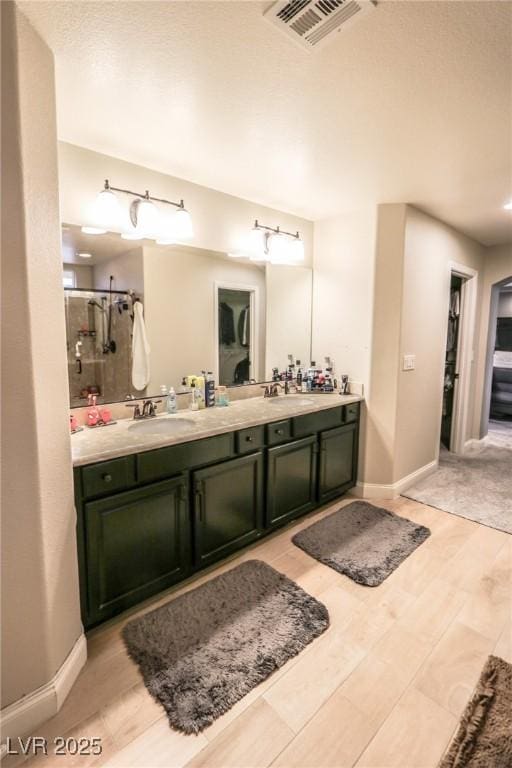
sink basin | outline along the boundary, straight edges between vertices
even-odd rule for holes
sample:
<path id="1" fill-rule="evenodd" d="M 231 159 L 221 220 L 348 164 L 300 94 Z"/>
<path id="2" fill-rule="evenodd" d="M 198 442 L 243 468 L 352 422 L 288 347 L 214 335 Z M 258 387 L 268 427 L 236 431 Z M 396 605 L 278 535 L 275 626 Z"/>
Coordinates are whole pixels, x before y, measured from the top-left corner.
<path id="1" fill-rule="evenodd" d="M 163 434 L 170 434 L 190 430 L 194 425 L 194 421 L 184 418 L 157 418 L 139 421 L 135 422 L 129 426 L 128 430 L 137 432 L 143 434 L 150 434 L 154 435 Z"/>
<path id="2" fill-rule="evenodd" d="M 314 404 L 315 401 L 313 399 L 303 398 L 298 397 L 294 395 L 283 395 L 272 398 L 268 398 L 266 399 L 268 403 L 278 404 L 285 407 L 295 407 L 308 406 Z"/>

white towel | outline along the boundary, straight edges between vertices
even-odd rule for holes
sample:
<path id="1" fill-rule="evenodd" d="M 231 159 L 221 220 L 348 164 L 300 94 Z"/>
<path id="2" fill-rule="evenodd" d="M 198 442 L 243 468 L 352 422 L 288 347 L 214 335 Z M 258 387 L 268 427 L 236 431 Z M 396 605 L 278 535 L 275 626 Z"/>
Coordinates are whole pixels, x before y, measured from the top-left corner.
<path id="1" fill-rule="evenodd" d="M 149 359 L 150 349 L 147 338 L 143 313 L 143 304 L 138 300 L 134 305 L 134 317 L 132 343 L 132 383 L 134 388 L 139 391 L 145 389 L 149 382 L 150 376 L 150 370 Z"/>

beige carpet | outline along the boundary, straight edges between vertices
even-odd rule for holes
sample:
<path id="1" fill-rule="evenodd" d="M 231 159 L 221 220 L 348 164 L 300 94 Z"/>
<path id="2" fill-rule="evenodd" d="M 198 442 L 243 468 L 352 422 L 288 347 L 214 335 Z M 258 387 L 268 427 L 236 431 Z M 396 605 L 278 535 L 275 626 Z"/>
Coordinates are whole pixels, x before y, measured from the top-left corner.
<path id="1" fill-rule="evenodd" d="M 441 449 L 438 470 L 404 492 L 403 496 L 491 527 L 507 532 L 512 534 L 512 423 L 490 422 L 489 436 L 462 457 Z"/>
<path id="2" fill-rule="evenodd" d="M 512 665 L 497 657 L 489 656 L 474 693 L 463 714 L 456 734 L 447 752 L 439 764 L 439 768 L 512 768 Z"/>

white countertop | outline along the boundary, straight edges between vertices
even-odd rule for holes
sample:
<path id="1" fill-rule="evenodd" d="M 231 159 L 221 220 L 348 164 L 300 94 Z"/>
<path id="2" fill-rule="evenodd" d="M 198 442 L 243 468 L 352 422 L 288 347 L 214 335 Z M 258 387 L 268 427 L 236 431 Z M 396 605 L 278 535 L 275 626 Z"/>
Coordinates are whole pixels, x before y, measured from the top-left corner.
<path id="1" fill-rule="evenodd" d="M 181 410 L 175 415 L 163 414 L 152 419 L 137 421 L 125 418 L 110 426 L 90 429 L 86 427 L 83 431 L 71 435 L 72 460 L 74 466 L 81 466 L 180 443 L 187 442 L 241 429 L 361 401 L 362 397 L 355 395 L 341 396 L 337 393 L 312 395 L 306 394 L 281 395 L 275 398 L 256 397 L 232 402 L 229 406 L 209 408 L 199 411 Z M 161 433 L 155 432 L 163 426 L 156 426 L 154 435 L 145 431 L 151 429 L 150 424 L 175 420 L 177 429 Z"/>

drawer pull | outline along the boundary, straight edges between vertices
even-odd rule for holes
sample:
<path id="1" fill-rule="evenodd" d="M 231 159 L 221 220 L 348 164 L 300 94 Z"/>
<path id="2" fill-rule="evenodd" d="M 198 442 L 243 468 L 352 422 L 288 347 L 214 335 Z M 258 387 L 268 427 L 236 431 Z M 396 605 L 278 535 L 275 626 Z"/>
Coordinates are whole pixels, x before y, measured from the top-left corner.
<path id="1" fill-rule="evenodd" d="M 249 442 L 253 442 L 254 440 L 255 439 L 251 436 L 246 436 L 246 441 Z"/>
<path id="2" fill-rule="evenodd" d="M 284 434 L 284 430 L 282 429 L 276 429 L 275 432 L 275 434 L 279 436 L 283 436 Z"/>
<path id="3" fill-rule="evenodd" d="M 102 480 L 106 483 L 110 483 L 112 480 L 112 475 L 110 474 L 103 474 L 102 476 Z"/>

